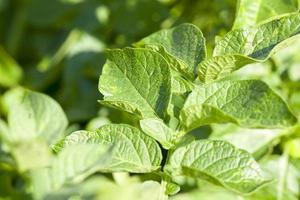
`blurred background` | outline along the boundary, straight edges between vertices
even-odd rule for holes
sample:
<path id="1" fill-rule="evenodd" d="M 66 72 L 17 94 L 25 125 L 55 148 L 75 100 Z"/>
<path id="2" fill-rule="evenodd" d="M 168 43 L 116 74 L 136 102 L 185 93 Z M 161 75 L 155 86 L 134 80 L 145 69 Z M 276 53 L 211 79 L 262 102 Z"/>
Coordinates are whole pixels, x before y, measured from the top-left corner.
<path id="1" fill-rule="evenodd" d="M 76 124 L 82 128 L 93 118 L 97 118 L 90 124 L 91 127 L 98 125 L 109 120 L 127 122 L 126 113 L 121 114 L 114 110 L 99 110 L 101 105 L 96 101 L 102 97 L 98 91 L 98 79 L 105 61 L 104 48 L 118 48 L 129 46 L 134 42 L 162 28 L 168 28 L 184 22 L 194 23 L 202 30 L 206 38 L 211 53 L 215 36 L 224 34 L 231 29 L 235 13 L 236 1 L 232 0 L 117 0 L 0 0 L 0 96 L 6 91 L 19 85 L 37 91 L 43 92 L 55 98 L 62 106 L 68 117 L 71 124 Z M 2 113 L 5 114 L 5 108 L 2 108 Z"/>

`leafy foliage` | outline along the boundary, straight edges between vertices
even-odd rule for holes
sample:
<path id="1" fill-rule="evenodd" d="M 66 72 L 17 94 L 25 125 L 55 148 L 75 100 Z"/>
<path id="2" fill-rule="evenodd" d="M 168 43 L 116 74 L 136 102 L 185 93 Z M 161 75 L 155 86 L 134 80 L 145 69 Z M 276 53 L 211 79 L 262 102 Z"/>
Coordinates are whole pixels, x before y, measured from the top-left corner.
<path id="1" fill-rule="evenodd" d="M 62 0 L 47 1 L 43 0 L 20 0 L 16 3 L 3 0 L 0 4 L 0 14 L 6 17 L 0 19 L 0 180 L 0 199 L 105 199 L 144 200 L 191 199 L 294 200 L 299 199 L 300 168 L 299 137 L 300 96 L 299 49 L 300 18 L 297 0 L 254 1 L 242 0 L 238 1 L 235 21 L 232 14 L 236 2 L 232 0 L 193 1 L 187 0 L 133 0 L 129 1 L 109 0 L 100 1 Z"/>

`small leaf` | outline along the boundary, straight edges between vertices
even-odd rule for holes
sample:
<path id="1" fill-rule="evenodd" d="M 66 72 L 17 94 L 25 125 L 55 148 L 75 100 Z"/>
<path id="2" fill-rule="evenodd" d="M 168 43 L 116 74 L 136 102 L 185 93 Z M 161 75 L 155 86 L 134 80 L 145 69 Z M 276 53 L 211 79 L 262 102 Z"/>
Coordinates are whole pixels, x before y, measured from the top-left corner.
<path id="1" fill-rule="evenodd" d="M 294 124 L 297 120 L 291 112 L 283 100 L 278 96 L 263 82 L 254 80 L 248 80 L 246 81 L 225 81 L 199 86 L 193 90 L 193 91 L 188 97 L 180 114 L 180 119 L 187 129 L 193 129 L 205 124 L 231 122 L 246 127 L 262 127 L 277 128 L 290 126 Z"/>
<path id="2" fill-rule="evenodd" d="M 192 91 L 195 86 L 193 83 L 187 80 L 180 76 L 173 76 L 172 79 L 172 93 L 178 94 L 181 95 L 181 94 L 185 94 Z"/>
<path id="3" fill-rule="evenodd" d="M 173 195 L 177 194 L 180 190 L 180 186 L 174 183 L 170 182 L 168 182 L 166 186 L 166 193 L 169 195 Z"/>
<path id="4" fill-rule="evenodd" d="M 128 125 L 118 124 L 109 124 L 101 127 L 95 131 L 91 132 L 83 131 L 79 131 L 75 132 L 68 136 L 61 142 L 53 148 L 57 151 L 64 148 L 67 146 L 75 144 L 85 144 L 87 143 L 92 144 L 109 145 L 113 146 L 112 155 L 108 156 L 99 168 L 100 171 L 107 172 L 119 172 L 124 171 L 136 173 L 143 173 L 155 171 L 159 169 L 162 158 L 161 152 L 159 147 L 157 143 L 150 137 L 146 135 L 136 128 Z"/>
<path id="5" fill-rule="evenodd" d="M 49 144 L 56 142 L 63 134 L 67 126 L 68 122 L 66 117 L 60 105 L 51 98 L 43 94 L 27 90 L 20 90 L 16 95 L 16 99 L 12 102 L 8 104 L 8 119 L 9 129 L 10 133 L 7 139 L 13 142 L 28 141 L 34 138 L 39 138 L 45 141 Z"/>
<path id="6" fill-rule="evenodd" d="M 256 60 L 240 55 L 224 55 L 222 56 L 216 56 L 209 59 L 205 60 L 198 65 L 198 75 L 201 82 L 206 83 L 213 82 L 211 81 L 217 80 L 224 77 L 246 65 L 249 64 L 256 62 Z"/>
<path id="7" fill-rule="evenodd" d="M 5 87 L 9 87 L 17 85 L 20 80 L 21 80 L 22 76 L 22 70 L 21 68 L 11 56 L 0 46 L 0 85 L 4 86 Z"/>
<path id="8" fill-rule="evenodd" d="M 144 119 L 140 121 L 140 124 L 141 128 L 145 133 L 161 143 L 164 148 L 166 149 L 170 149 L 174 144 L 174 140 L 176 137 L 176 132 L 174 131 L 165 124 L 164 123 L 162 120 L 158 119 L 153 119 L 149 118 L 151 119 Z"/>
<path id="9" fill-rule="evenodd" d="M 133 113 L 141 114 L 143 118 L 150 117 L 154 117 L 159 116 L 163 118 L 165 114 L 170 100 L 171 92 L 171 78 L 168 64 L 160 54 L 148 49 L 138 49 L 126 48 L 122 50 L 111 50 L 107 51 L 108 60 L 103 69 L 102 75 L 100 77 L 99 88 L 100 92 L 104 95 L 104 99 L 103 103 Z"/>
<path id="10" fill-rule="evenodd" d="M 195 26 L 191 24 L 184 23 L 178 26 L 172 28 L 159 31 L 143 39 L 136 44 L 137 46 L 152 45 L 160 45 L 164 47 L 168 53 L 175 57 L 176 59 L 185 63 L 189 67 L 188 72 L 189 74 L 193 75 L 196 67 L 200 62 L 206 58 L 206 54 L 205 39 L 201 31 Z"/>
<path id="11" fill-rule="evenodd" d="M 170 156 L 167 165 L 165 169 L 173 175 L 183 175 L 201 178 L 205 179 L 211 182 L 239 192 L 246 193 L 251 192 L 268 181 L 264 176 L 259 166 L 248 152 L 236 148 L 228 142 L 213 140 L 197 140 L 185 146 L 182 146 L 176 149 Z"/>

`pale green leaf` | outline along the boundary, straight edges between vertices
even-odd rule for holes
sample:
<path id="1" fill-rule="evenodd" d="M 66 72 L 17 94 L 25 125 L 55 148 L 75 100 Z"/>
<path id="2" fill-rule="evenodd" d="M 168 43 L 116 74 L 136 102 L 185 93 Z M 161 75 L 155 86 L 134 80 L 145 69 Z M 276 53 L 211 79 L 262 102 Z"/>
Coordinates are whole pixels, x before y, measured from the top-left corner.
<path id="1" fill-rule="evenodd" d="M 263 82 L 256 80 L 247 80 L 245 81 L 224 81 L 205 85 L 201 85 L 194 89 L 192 93 L 188 97 L 180 114 L 180 118 L 184 126 L 188 129 L 196 128 L 202 125 L 213 123 L 219 123 L 232 122 L 244 127 L 267 127 L 271 128 L 292 126 L 297 120 L 293 115 L 283 100 L 277 95 Z"/>
<path id="2" fill-rule="evenodd" d="M 252 154 L 256 158 L 261 158 L 264 154 L 268 153 L 270 149 L 274 146 L 279 143 L 281 135 L 283 137 L 283 130 L 277 129 L 251 129 L 241 128 L 237 126 L 232 124 L 228 124 L 227 126 L 215 124 L 213 127 L 213 133 L 210 138 L 213 139 L 220 139 L 225 140 L 231 143 L 237 147 L 245 150 Z"/>
<path id="3" fill-rule="evenodd" d="M 108 61 L 104 66 L 102 74 L 100 77 L 99 88 L 100 92 L 104 95 L 104 99 L 103 103 L 129 112 L 141 114 L 143 118 L 150 117 L 155 117 L 157 116 L 164 117 L 170 100 L 171 92 L 171 78 L 168 64 L 161 55 L 149 49 L 138 49 L 126 48 L 122 50 L 108 50 L 107 53 Z"/>
<path id="4" fill-rule="evenodd" d="M 253 191 L 268 181 L 259 166 L 248 152 L 236 148 L 226 141 L 208 140 L 198 140 L 184 146 L 181 146 L 174 151 L 170 156 L 165 169 L 173 175 L 182 175 L 196 177 L 205 179 L 211 182 L 239 192 L 246 193 Z"/>
<path id="5" fill-rule="evenodd" d="M 17 96 L 17 99 L 9 104 L 8 113 L 8 119 L 9 129 L 10 133 L 7 139 L 13 142 L 19 142 L 33 139 L 34 138 L 39 138 L 45 141 L 49 144 L 56 142 L 56 140 L 62 137 L 68 123 L 67 119 L 60 105 L 51 98 L 43 94 L 27 90 L 20 91 Z"/>
<path id="6" fill-rule="evenodd" d="M 205 39 L 201 31 L 194 25 L 185 23 L 178 26 L 172 28 L 159 31 L 143 39 L 136 44 L 137 46 L 152 45 L 158 44 L 164 47 L 168 53 L 175 57 L 175 58 L 181 62 L 184 62 L 186 66 L 188 66 L 186 73 L 193 75 L 196 67 L 201 61 L 205 59 L 206 55 Z"/>
<path id="7" fill-rule="evenodd" d="M 237 11 L 234 24 L 232 29 L 236 29 L 244 27 L 254 26 L 262 22 L 271 18 L 274 18 L 284 14 L 296 12 L 298 9 L 298 4 L 297 0 L 272 0 L 272 2 L 269 1 L 271 0 L 238 0 L 237 7 Z"/>
<path id="8" fill-rule="evenodd" d="M 14 145 L 12 149 L 11 147 L 11 152 L 16 162 L 19 172 L 23 172 L 36 169 L 47 166 L 51 163 L 51 159 L 52 153 L 51 155 L 51 150 L 48 145 L 43 141 L 35 140 L 31 140 L 29 141 L 25 141 L 15 144 Z"/>
<path id="9" fill-rule="evenodd" d="M 58 191 L 52 192 L 46 196 L 45 200 L 55 200 L 78 199 L 84 199 L 107 200 L 150 200 L 148 199 L 158 200 L 158 196 L 160 187 L 159 183 L 155 181 L 151 181 L 139 182 L 136 180 L 130 180 L 125 184 L 120 185 L 115 183 L 109 179 L 104 177 L 98 177 L 88 179 L 84 182 L 77 184 L 74 186 L 65 187 Z"/>
<path id="10" fill-rule="evenodd" d="M 299 180 L 300 176 L 299 169 L 291 163 L 286 155 L 282 156 L 277 156 L 273 155 L 262 161 L 260 164 L 266 173 L 273 177 L 274 181 L 267 185 L 261 188 L 246 198 L 244 199 L 250 200 L 254 199 L 263 200 L 297 200 L 300 194 L 299 186 Z"/>
<path id="11" fill-rule="evenodd" d="M 167 126 L 162 120 L 155 118 L 151 118 L 147 119 L 144 119 L 140 121 L 140 124 L 141 128 L 145 133 L 153 138 L 163 145 L 162 146 L 166 149 L 169 149 L 175 144 L 174 141 L 176 138 L 176 132 Z"/>
<path id="12" fill-rule="evenodd" d="M 108 156 L 99 168 L 100 171 L 109 172 L 114 172 L 125 171 L 137 173 L 144 173 L 154 171 L 159 169 L 162 158 L 161 152 L 159 147 L 155 140 L 150 137 L 146 135 L 138 129 L 134 127 L 128 125 L 122 124 L 109 124 L 101 127 L 95 131 L 91 132 L 85 131 L 79 131 L 75 132 L 68 136 L 61 142 L 53 148 L 57 151 L 67 146 L 74 144 L 83 144 L 87 143 L 103 145 L 109 145 L 113 146 L 112 155 Z"/>
<path id="13" fill-rule="evenodd" d="M 213 185 L 208 183 L 209 182 L 205 182 L 205 184 L 198 186 L 200 187 L 196 189 L 188 192 L 177 195 L 172 198 L 169 199 L 172 200 L 200 200 L 198 199 L 205 200 L 218 200 L 222 199 L 227 200 L 245 200 L 242 196 L 236 193 L 225 189 L 218 186 Z"/>
<path id="14" fill-rule="evenodd" d="M 35 170 L 31 172 L 31 176 L 33 187 L 32 189 L 34 194 L 37 198 L 43 197 L 45 195 L 61 188 L 65 185 L 82 181 L 87 177 L 97 171 L 99 165 L 101 165 L 106 156 L 109 151 L 110 146 L 102 144 L 103 145 L 93 144 L 72 144 L 72 145 L 65 147 L 57 156 L 53 158 L 53 161 L 49 167 L 42 168 Z"/>

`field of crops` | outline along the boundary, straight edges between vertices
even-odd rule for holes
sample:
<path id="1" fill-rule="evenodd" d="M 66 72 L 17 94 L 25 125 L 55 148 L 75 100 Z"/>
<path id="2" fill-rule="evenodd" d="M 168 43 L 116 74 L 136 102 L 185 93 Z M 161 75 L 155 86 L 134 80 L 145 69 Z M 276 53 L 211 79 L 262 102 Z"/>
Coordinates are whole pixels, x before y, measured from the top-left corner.
<path id="1" fill-rule="evenodd" d="M 300 0 L 0 0 L 0 200 L 91 200 L 283 200 L 300 200 Z"/>

